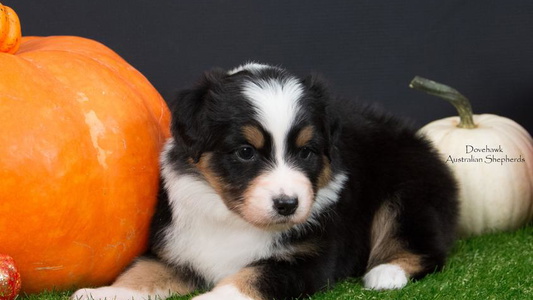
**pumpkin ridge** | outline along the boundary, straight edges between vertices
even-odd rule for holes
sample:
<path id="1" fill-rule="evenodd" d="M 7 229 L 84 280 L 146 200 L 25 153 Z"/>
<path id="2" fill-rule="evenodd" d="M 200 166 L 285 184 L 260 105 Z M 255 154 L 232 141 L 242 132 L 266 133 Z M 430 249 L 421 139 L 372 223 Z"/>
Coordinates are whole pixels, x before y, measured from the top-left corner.
<path id="1" fill-rule="evenodd" d="M 165 137 L 170 136 L 169 119 L 169 112 L 165 102 L 158 92 L 151 84 L 149 80 L 139 71 L 132 66 L 126 63 L 116 52 L 97 41 L 92 40 L 80 37 L 70 36 L 55 36 L 51 37 L 23 37 L 23 40 L 28 40 L 32 43 L 38 43 L 43 40 L 58 39 L 61 41 L 60 46 L 54 45 L 56 47 L 48 46 L 39 52 L 52 51 L 62 51 L 74 55 L 78 55 L 97 62 L 103 66 L 117 72 L 123 80 L 127 83 L 139 94 L 144 94 L 149 93 L 152 97 L 144 97 L 143 104 L 151 114 L 153 119 L 163 126 L 163 132 Z M 84 48 L 80 49 L 65 46 L 61 43 L 68 44 L 74 41 L 80 41 L 85 44 L 98 47 L 97 55 L 88 51 Z M 27 49 L 24 44 L 20 52 L 22 56 L 32 52 L 32 49 Z M 130 80 L 132 75 L 135 79 L 134 81 Z M 155 97 L 159 98 L 158 101 L 154 101 Z"/>
<path id="2" fill-rule="evenodd" d="M 146 92 L 140 89 L 138 82 L 142 84 L 144 88 L 149 89 L 149 92 L 158 96 L 164 104 L 164 101 L 155 88 L 151 84 L 149 80 L 140 72 L 136 69 L 132 67 L 127 67 L 117 66 L 119 65 L 116 60 L 110 59 L 114 62 L 110 64 L 107 60 L 98 59 L 98 56 L 90 55 L 86 53 L 74 51 L 56 50 L 47 50 L 42 52 L 53 51 L 66 52 L 72 55 L 79 55 L 97 63 L 102 67 L 112 71 L 137 94 L 142 101 L 139 102 L 145 106 L 146 111 L 149 113 L 153 120 L 162 125 L 169 122 L 163 119 L 165 115 L 168 115 L 168 109 L 166 105 L 159 105 L 159 113 L 156 113 L 156 109 L 151 106 L 147 105 L 146 97 L 142 96 Z M 135 83 L 127 79 L 133 76 L 137 78 Z M 107 59 L 111 57 L 103 56 Z"/>
<path id="3" fill-rule="evenodd" d="M 150 82 L 139 72 L 133 68 L 129 69 L 122 68 L 118 68 L 111 64 L 97 58 L 73 51 L 53 50 L 44 50 L 39 53 L 66 53 L 71 56 L 78 57 L 91 61 L 99 65 L 99 67 L 106 70 L 115 75 L 115 78 L 120 78 L 123 83 L 127 84 L 130 89 L 134 91 L 137 96 L 136 102 L 145 107 L 147 113 L 151 116 L 153 120 L 158 121 L 159 124 L 164 125 L 159 122 L 165 114 L 165 105 L 160 105 L 161 109 L 157 117 L 155 116 L 154 111 L 151 107 L 147 105 L 143 91 L 139 89 L 138 85 L 135 85 L 132 81 L 125 79 L 133 74 L 122 74 L 125 72 L 132 73 L 134 70 L 133 76 L 143 76 L 136 81 L 144 81 L 143 85 Z M 41 69 L 47 69 L 46 65 L 39 63 L 39 59 L 32 59 L 30 52 L 26 52 L 18 57 L 25 59 L 30 63 L 37 66 Z M 151 92 L 158 93 L 153 87 Z M 53 72 L 49 72 L 54 78 Z M 59 79 L 58 82 L 62 82 Z M 128 100 L 134 100 L 133 98 Z M 162 97 L 160 101 L 163 101 Z"/>

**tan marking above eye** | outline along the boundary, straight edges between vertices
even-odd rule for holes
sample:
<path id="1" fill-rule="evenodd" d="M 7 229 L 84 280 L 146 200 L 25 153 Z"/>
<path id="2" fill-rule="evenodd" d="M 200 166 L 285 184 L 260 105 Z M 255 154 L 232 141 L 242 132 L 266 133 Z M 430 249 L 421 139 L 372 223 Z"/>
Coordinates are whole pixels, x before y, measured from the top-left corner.
<path id="1" fill-rule="evenodd" d="M 296 139 L 296 146 L 298 147 L 302 147 L 306 146 L 313 137 L 314 135 L 314 130 L 312 126 L 306 126 L 300 131 Z"/>
<path id="2" fill-rule="evenodd" d="M 242 128 L 242 132 L 244 136 L 248 143 L 253 146 L 257 149 L 259 149 L 263 147 L 265 143 L 265 138 L 263 134 L 260 129 L 255 126 L 251 125 L 247 125 Z"/>

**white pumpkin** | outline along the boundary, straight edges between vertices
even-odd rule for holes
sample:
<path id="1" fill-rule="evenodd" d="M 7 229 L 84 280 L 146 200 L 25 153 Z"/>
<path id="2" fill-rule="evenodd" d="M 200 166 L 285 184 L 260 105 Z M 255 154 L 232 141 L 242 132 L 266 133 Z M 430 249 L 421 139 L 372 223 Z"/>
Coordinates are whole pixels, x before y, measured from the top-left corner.
<path id="1" fill-rule="evenodd" d="M 523 226 L 533 219 L 533 140 L 529 133 L 517 123 L 510 119 L 492 114 L 473 115 L 469 101 L 453 88 L 416 76 L 409 86 L 443 98 L 456 106 L 460 116 L 451 117 L 434 121 L 421 128 L 419 133 L 427 137 L 439 151 L 447 165 L 453 170 L 459 185 L 459 198 L 460 206 L 459 231 L 462 236 L 477 235 L 490 232 L 512 230 Z"/>

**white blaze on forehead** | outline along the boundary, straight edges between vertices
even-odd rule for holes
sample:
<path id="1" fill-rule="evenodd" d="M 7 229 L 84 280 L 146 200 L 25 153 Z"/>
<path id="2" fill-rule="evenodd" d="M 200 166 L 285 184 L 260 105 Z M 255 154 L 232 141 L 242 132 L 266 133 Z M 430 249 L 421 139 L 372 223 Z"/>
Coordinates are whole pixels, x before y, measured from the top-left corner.
<path id="1" fill-rule="evenodd" d="M 311 181 L 300 171 L 287 164 L 286 153 L 287 136 L 298 115 L 299 107 L 299 101 L 303 95 L 304 91 L 303 87 L 295 77 L 285 77 L 281 79 L 269 79 L 244 82 L 243 92 L 244 96 L 249 99 L 255 108 L 259 121 L 263 127 L 272 137 L 274 156 L 273 168 L 257 178 L 247 194 L 247 202 L 243 209 L 244 216 L 253 222 L 267 224 L 276 220 L 277 213 L 273 206 L 273 199 L 279 196 L 285 195 L 298 198 L 298 206 L 295 212 L 290 217 L 292 223 L 302 223 L 306 221 L 310 213 L 314 197 Z"/>
<path id="2" fill-rule="evenodd" d="M 254 73 L 261 70 L 269 68 L 273 68 L 272 67 L 268 65 L 251 62 L 250 62 L 237 67 L 229 71 L 228 70 L 228 75 L 233 75 L 237 73 L 245 70 Z"/>
<path id="3" fill-rule="evenodd" d="M 259 121 L 264 128 L 272 135 L 274 147 L 276 154 L 275 156 L 277 164 L 283 163 L 283 156 L 285 149 L 286 137 L 297 116 L 299 108 L 299 99 L 302 97 L 304 89 L 297 79 L 292 77 L 288 77 L 281 79 L 273 79 L 244 82 L 243 93 L 252 103 L 256 107 Z"/>

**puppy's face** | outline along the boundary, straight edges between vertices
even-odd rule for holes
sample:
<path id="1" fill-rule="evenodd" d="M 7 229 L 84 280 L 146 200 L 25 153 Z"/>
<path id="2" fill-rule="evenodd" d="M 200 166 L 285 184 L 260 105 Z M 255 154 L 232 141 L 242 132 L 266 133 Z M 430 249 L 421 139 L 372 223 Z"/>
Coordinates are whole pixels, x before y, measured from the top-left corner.
<path id="1" fill-rule="evenodd" d="M 321 91 L 315 83 L 302 81 L 276 68 L 260 65 L 248 65 L 227 73 L 216 71 L 207 74 L 197 88 L 182 93 L 174 108 L 173 133 L 176 140 L 186 151 L 190 167 L 210 184 L 223 200 L 227 208 L 236 213 L 246 221 L 259 227 L 274 230 L 283 229 L 306 221 L 312 211 L 316 192 L 331 180 L 331 169 L 329 159 L 329 129 L 327 125 Z"/>

